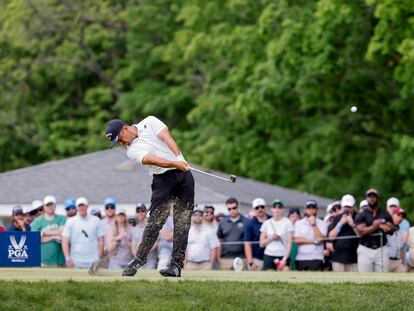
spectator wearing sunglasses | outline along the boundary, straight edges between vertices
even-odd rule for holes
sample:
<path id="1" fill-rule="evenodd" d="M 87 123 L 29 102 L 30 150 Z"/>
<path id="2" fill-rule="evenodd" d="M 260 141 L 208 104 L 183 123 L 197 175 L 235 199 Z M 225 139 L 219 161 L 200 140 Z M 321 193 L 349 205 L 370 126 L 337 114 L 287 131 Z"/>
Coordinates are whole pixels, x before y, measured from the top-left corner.
<path id="1" fill-rule="evenodd" d="M 214 206 L 210 205 L 206 205 L 204 206 L 203 217 L 203 227 L 211 230 L 215 233 L 216 233 L 218 228 L 218 224 L 215 220 L 215 218 L 214 214 L 215 210 Z"/>
<path id="2" fill-rule="evenodd" d="M 219 224 L 217 232 L 217 236 L 221 242 L 224 242 L 219 249 L 219 257 L 220 269 L 229 270 L 233 268 L 233 262 L 236 257 L 244 258 L 244 245 L 243 241 L 244 233 L 244 227 L 246 220 L 244 216 L 240 214 L 239 203 L 236 198 L 229 198 L 226 202 L 226 206 L 228 211 L 228 215 Z"/>
<path id="3" fill-rule="evenodd" d="M 26 212 L 24 216 L 24 222 L 28 225 L 30 226 L 35 218 L 36 218 L 43 215 L 43 202 L 40 200 L 34 200 L 31 205 L 31 206 Z"/>
<path id="4" fill-rule="evenodd" d="M 305 203 L 305 217 L 295 223 L 294 230 L 294 240 L 298 246 L 298 251 L 295 264 L 298 271 L 303 270 L 320 271 L 323 269 L 324 255 L 324 239 L 327 233 L 327 224 L 322 220 L 317 217 L 317 213 L 318 209 L 317 202 L 313 200 L 310 200 Z"/>
<path id="5" fill-rule="evenodd" d="M 253 270 L 262 270 L 263 266 L 263 262 L 264 250 L 259 244 L 260 234 L 260 229 L 262 225 L 269 217 L 266 212 L 266 201 L 262 198 L 257 198 L 252 201 L 252 206 L 255 212 L 253 218 L 247 221 L 244 230 L 244 250 L 247 263 L 248 269 Z"/>
<path id="6" fill-rule="evenodd" d="M 105 217 L 101 220 L 101 227 L 106 237 L 113 226 L 115 222 L 116 208 L 116 202 L 115 200 L 111 198 L 107 198 L 104 202 L 105 213 Z"/>
<path id="7" fill-rule="evenodd" d="M 76 200 L 72 198 L 69 198 L 64 201 L 64 204 L 67 218 L 70 218 L 76 215 Z"/>

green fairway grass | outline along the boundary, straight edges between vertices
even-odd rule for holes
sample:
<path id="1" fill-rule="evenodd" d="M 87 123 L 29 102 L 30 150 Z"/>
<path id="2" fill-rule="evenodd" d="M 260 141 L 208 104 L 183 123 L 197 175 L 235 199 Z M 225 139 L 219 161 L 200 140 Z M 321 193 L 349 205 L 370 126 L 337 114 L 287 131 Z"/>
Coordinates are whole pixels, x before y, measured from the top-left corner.
<path id="1" fill-rule="evenodd" d="M 140 271 L 134 278 L 119 278 L 120 271 L 102 271 L 100 276 L 90 277 L 85 270 L 49 269 L 0 269 L 0 310 L 165 310 L 336 310 L 414 310 L 414 284 L 412 274 L 406 274 L 304 273 L 236 272 L 210 271 L 204 272 L 184 271 L 182 279 L 167 279 L 160 277 L 157 271 Z"/>
<path id="2" fill-rule="evenodd" d="M 142 281 L 138 280 L 133 282 L 78 282 L 74 281 L 56 282 L 43 281 L 34 283 L 15 281 L 0 281 L 0 310 L 7 310 L 336 310 L 413 310 L 414 302 L 414 283 L 401 282 L 358 284 L 348 282 L 331 284 L 321 283 L 302 283 L 272 282 L 254 283 L 250 282 L 210 281 L 186 281 L 170 282 L 165 280 L 160 282 Z"/>

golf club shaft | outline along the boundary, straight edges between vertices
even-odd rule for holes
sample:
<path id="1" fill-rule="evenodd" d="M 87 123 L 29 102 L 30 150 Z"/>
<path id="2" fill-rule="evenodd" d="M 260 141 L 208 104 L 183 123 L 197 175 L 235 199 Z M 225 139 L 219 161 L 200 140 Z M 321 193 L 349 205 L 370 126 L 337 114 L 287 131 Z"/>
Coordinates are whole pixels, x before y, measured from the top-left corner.
<path id="1" fill-rule="evenodd" d="M 206 175 L 212 177 L 223 180 L 228 182 L 232 182 L 227 178 L 226 178 L 210 173 L 194 168 L 190 166 L 191 171 L 192 170 Z"/>

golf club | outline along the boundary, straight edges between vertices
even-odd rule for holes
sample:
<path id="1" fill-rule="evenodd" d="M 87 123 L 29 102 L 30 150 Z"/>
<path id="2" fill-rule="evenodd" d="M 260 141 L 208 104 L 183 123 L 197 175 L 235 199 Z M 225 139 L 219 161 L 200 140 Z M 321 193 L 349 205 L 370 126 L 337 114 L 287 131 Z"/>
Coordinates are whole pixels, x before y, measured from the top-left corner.
<path id="1" fill-rule="evenodd" d="M 211 173 L 206 172 L 202 170 L 198 169 L 195 168 L 190 166 L 190 169 L 199 173 L 212 177 L 225 181 L 232 183 L 235 183 L 237 178 L 235 175 L 230 175 L 229 178 L 225 178 Z"/>

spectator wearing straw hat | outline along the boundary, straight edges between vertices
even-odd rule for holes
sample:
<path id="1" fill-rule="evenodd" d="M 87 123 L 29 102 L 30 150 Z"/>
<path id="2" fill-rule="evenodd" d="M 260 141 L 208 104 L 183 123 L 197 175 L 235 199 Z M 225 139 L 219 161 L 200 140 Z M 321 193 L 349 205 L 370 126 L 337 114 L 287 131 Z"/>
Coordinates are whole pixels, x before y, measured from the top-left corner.
<path id="1" fill-rule="evenodd" d="M 259 246 L 260 234 L 261 234 L 260 229 L 262 225 L 269 217 L 266 212 L 266 201 L 262 198 L 255 198 L 252 203 L 252 207 L 255 212 L 255 216 L 251 219 L 247 221 L 244 230 L 244 250 L 247 263 L 249 269 L 254 270 L 262 270 L 263 266 L 264 247 Z M 280 201 L 282 205 L 284 204 Z M 253 244 L 250 242 L 255 242 Z"/>
<path id="2" fill-rule="evenodd" d="M 366 191 L 365 196 L 368 203 L 368 208 L 359 213 L 355 219 L 355 222 L 357 231 L 361 237 L 357 251 L 358 261 L 358 272 L 387 272 L 389 265 L 389 258 L 386 245 L 387 243 L 387 239 L 386 235 L 394 233 L 395 227 L 391 215 L 385 210 L 378 207 L 379 203 L 379 194 L 378 190 L 372 188 Z"/>
<path id="3" fill-rule="evenodd" d="M 298 245 L 298 252 L 295 263 L 298 270 L 305 270 L 320 271 L 323 269 L 324 255 L 324 239 L 327 233 L 327 226 L 325 222 L 317 217 L 318 206 L 316 200 L 310 200 L 305 203 L 305 217 L 295 223 L 294 229 L 294 240 Z"/>
<path id="4" fill-rule="evenodd" d="M 347 194 L 342 197 L 341 203 L 341 207 L 338 211 L 338 213 L 335 217 L 332 224 L 328 228 L 329 238 L 333 240 L 332 267 L 334 272 L 357 272 L 357 249 L 360 241 L 357 238 L 356 226 L 354 222 L 355 214 L 355 199 L 351 194 Z"/>

